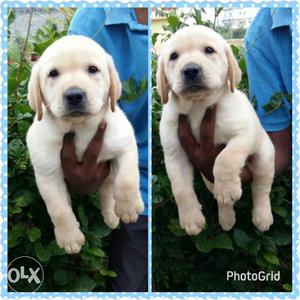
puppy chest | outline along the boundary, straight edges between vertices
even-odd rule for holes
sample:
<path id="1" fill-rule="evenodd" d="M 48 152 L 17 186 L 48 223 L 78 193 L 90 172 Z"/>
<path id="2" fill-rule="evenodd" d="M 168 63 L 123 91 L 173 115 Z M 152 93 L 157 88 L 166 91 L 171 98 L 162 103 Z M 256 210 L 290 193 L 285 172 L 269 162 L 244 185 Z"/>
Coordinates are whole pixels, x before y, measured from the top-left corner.
<path id="1" fill-rule="evenodd" d="M 90 139 L 85 138 L 87 137 L 78 137 L 75 143 L 75 147 L 76 155 L 79 161 L 82 161 L 84 155 L 87 150 L 91 150 L 94 152 L 96 148 L 92 143 L 91 145 L 92 138 Z M 98 155 L 98 162 L 112 159 L 115 157 L 115 153 L 114 149 L 110 149 L 108 144 L 103 142 L 103 144 L 100 151 Z"/>
<path id="2" fill-rule="evenodd" d="M 227 143 L 230 138 L 230 128 L 226 128 L 229 127 L 224 123 L 222 121 L 216 114 L 216 116 L 214 125 L 209 122 L 209 121 L 205 119 L 203 120 L 204 115 L 201 111 L 197 114 L 195 113 L 191 115 L 189 115 L 189 118 L 193 135 L 197 141 L 198 142 L 200 142 L 200 134 L 207 135 L 214 138 L 214 144 L 217 145 Z M 202 121 L 206 123 L 202 125 Z"/>
<path id="3" fill-rule="evenodd" d="M 102 146 L 100 151 L 98 155 L 98 162 L 101 161 L 112 160 L 119 156 L 126 148 L 126 140 L 116 137 L 109 136 L 107 131 L 104 136 Z M 95 134 L 85 133 L 85 134 L 81 133 L 76 135 L 75 143 L 76 155 L 79 161 L 82 161 L 84 153 L 89 149 L 95 149 L 92 141 Z"/>

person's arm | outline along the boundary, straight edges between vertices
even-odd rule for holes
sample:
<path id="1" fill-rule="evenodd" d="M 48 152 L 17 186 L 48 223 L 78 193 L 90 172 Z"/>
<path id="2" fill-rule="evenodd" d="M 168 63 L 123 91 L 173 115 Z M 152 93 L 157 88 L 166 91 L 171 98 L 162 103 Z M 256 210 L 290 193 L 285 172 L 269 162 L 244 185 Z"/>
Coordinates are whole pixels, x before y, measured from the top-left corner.
<path id="1" fill-rule="evenodd" d="M 290 167 L 292 159 L 292 140 L 291 129 L 290 127 L 283 130 L 275 132 L 270 132 L 268 133 L 274 145 L 275 149 L 275 176 L 281 175 L 282 173 Z"/>
<path id="2" fill-rule="evenodd" d="M 61 161 L 65 180 L 70 191 L 79 194 L 88 194 L 98 189 L 109 174 L 110 170 L 110 161 L 97 163 L 97 160 L 103 144 L 103 139 L 106 128 L 106 123 L 102 120 L 95 134 L 83 156 L 82 162 L 79 162 L 76 157 L 74 140 L 75 134 L 71 132 L 68 133 L 64 136 L 63 145 L 61 152 Z"/>
<path id="3" fill-rule="evenodd" d="M 219 153 L 224 149 L 225 145 L 215 146 L 214 143 L 215 115 L 215 108 L 211 109 L 208 109 L 202 121 L 200 129 L 200 143 L 198 144 L 192 133 L 189 122 L 185 115 L 180 115 L 179 119 L 178 134 L 181 144 L 191 163 L 197 171 L 202 173 L 206 178 L 212 182 L 214 182 L 213 171 L 214 162 Z M 275 177 L 281 174 L 290 166 L 292 149 L 291 144 L 291 129 L 288 128 L 281 131 L 268 133 L 275 147 Z M 252 182 L 252 175 L 250 171 L 247 167 L 243 167 L 241 174 L 241 178 L 242 182 Z M 251 156 L 247 159 L 253 159 Z"/>

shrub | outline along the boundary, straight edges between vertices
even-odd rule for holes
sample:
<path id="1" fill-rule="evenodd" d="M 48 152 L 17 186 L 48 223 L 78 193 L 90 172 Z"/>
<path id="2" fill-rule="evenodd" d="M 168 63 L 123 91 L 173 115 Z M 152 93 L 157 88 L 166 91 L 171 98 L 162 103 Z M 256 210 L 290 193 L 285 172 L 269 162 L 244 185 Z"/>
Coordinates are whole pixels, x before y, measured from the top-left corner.
<path id="1" fill-rule="evenodd" d="M 244 184 L 242 197 L 235 205 L 237 221 L 233 229 L 225 233 L 218 224 L 217 209 L 217 204 L 202 182 L 201 177 L 196 175 L 195 182 L 196 192 L 203 205 L 203 211 L 207 221 L 207 228 L 196 237 L 188 237 L 179 225 L 177 208 L 173 198 L 168 177 L 165 170 L 163 154 L 159 139 L 159 124 L 162 106 L 156 89 L 156 74 L 157 56 L 155 51 L 152 56 L 152 121 L 152 153 L 153 175 L 152 180 L 153 218 L 152 222 L 153 226 L 153 291 L 185 291 L 212 292 L 229 291 L 233 292 L 250 291 L 291 291 L 292 273 L 292 220 L 291 214 L 292 206 L 292 186 L 291 169 L 283 175 L 275 179 L 271 194 L 272 209 L 274 216 L 274 223 L 269 231 L 264 233 L 258 231 L 252 223 L 251 210 L 252 197 L 249 184 Z M 233 281 L 226 281 L 226 271 L 248 272 L 271 271 L 281 271 L 280 281 L 253 282 Z M 167 23 L 164 27 L 164 33 L 160 34 L 153 33 L 152 41 L 154 45 L 158 38 L 164 39 L 183 26 L 186 26 L 185 21 L 187 16 L 173 9 L 166 19 Z M 248 89 L 248 83 L 244 56 L 245 50 L 241 47 L 231 45 L 232 49 L 238 61 L 243 74 L 239 88 L 247 93 Z M 203 22 L 201 15 L 206 11 L 194 9 L 190 15 L 195 23 L 213 27 L 215 22 Z"/>
<path id="2" fill-rule="evenodd" d="M 86 242 L 79 255 L 68 255 L 58 247 L 54 238 L 53 227 L 45 206 L 36 186 L 34 175 L 25 140 L 26 133 L 33 119 L 33 113 L 27 102 L 27 87 L 32 61 L 36 60 L 49 45 L 62 36 L 66 35 L 67 29 L 74 10 L 65 8 L 59 10 L 65 17 L 63 21 L 59 21 L 51 19 L 37 31 L 34 37 L 30 35 L 31 16 L 35 13 L 39 13 L 45 9 L 36 10 L 30 9 L 28 31 L 27 36 L 18 36 L 16 40 L 12 39 L 9 31 L 8 54 L 8 182 L 8 244 L 9 250 L 8 261 L 12 261 L 15 257 L 26 255 L 33 257 L 39 260 L 44 269 L 45 279 L 40 291 L 104 291 L 107 277 L 116 277 L 115 273 L 109 270 L 107 266 L 107 248 L 110 237 L 110 230 L 103 222 L 99 206 L 99 201 L 97 193 L 89 197 L 73 197 L 73 209 L 79 220 L 86 237 Z M 15 10 L 9 10 L 8 17 L 9 29 L 14 21 L 15 17 Z"/>

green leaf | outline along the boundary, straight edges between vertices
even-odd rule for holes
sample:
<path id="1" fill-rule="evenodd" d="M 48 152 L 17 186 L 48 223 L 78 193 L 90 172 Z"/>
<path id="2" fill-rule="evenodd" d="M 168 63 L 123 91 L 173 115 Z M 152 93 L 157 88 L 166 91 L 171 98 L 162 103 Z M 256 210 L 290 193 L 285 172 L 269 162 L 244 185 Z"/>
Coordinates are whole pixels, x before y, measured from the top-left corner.
<path id="1" fill-rule="evenodd" d="M 283 92 L 278 92 L 274 94 L 273 94 L 270 99 L 268 103 L 263 106 L 264 109 L 267 114 L 269 114 L 275 111 L 280 108 L 283 104 L 283 101 L 284 97 L 282 93 Z"/>
<path id="2" fill-rule="evenodd" d="M 167 21 L 173 28 L 174 26 L 174 28 L 179 26 L 180 25 L 180 21 L 178 17 L 175 15 L 171 15 L 167 17 Z"/>
<path id="3" fill-rule="evenodd" d="M 103 224 L 98 224 L 94 226 L 92 230 L 89 232 L 92 234 L 98 239 L 100 239 L 107 236 L 111 233 L 111 229 L 109 229 L 106 225 L 102 223 Z"/>
<path id="4" fill-rule="evenodd" d="M 22 212 L 22 208 L 17 206 L 15 206 L 9 210 L 9 212 L 14 214 L 18 214 Z"/>
<path id="5" fill-rule="evenodd" d="M 243 248 L 247 248 L 248 244 L 250 241 L 250 239 L 247 234 L 243 231 L 235 228 L 233 232 L 233 236 L 235 244 L 240 247 Z"/>
<path id="6" fill-rule="evenodd" d="M 94 193 L 90 195 L 90 197 L 89 201 L 99 210 L 100 210 L 100 204 L 99 195 L 98 193 Z"/>
<path id="7" fill-rule="evenodd" d="M 292 286 L 289 284 L 287 283 L 282 285 L 283 289 L 289 292 L 292 292 Z"/>
<path id="8" fill-rule="evenodd" d="M 267 264 L 266 260 L 262 257 L 264 256 L 259 254 L 255 259 L 256 264 L 259 266 L 263 268 L 265 268 Z"/>
<path id="9" fill-rule="evenodd" d="M 271 252 L 267 252 L 266 254 L 265 252 L 263 256 L 265 260 L 274 265 L 279 265 L 279 260 L 277 256 L 273 253 Z"/>
<path id="10" fill-rule="evenodd" d="M 8 14 L 7 23 L 8 21 L 8 26 L 10 27 L 15 20 L 16 16 L 14 11 L 13 9 L 9 9 Z"/>
<path id="11" fill-rule="evenodd" d="M 213 244 L 214 248 L 223 249 L 227 249 L 232 250 L 233 248 L 232 240 L 229 235 L 225 233 L 221 233 L 213 239 Z"/>
<path id="12" fill-rule="evenodd" d="M 15 200 L 16 206 L 21 207 L 26 207 L 30 205 L 30 203 L 31 205 L 34 199 L 34 195 L 30 192 L 28 191 L 24 191 L 22 195 L 22 196 L 17 197 Z"/>
<path id="13" fill-rule="evenodd" d="M 159 33 L 153 33 L 152 36 L 152 45 L 154 46 L 155 45 L 157 41 L 157 37 L 159 36 Z"/>
<path id="14" fill-rule="evenodd" d="M 254 109 L 258 108 L 257 107 L 257 99 L 255 95 L 254 95 L 250 101 Z"/>
<path id="15" fill-rule="evenodd" d="M 19 63 L 21 56 L 21 51 L 20 47 L 16 41 L 14 40 L 9 40 L 8 45 L 8 60 L 15 63 Z"/>
<path id="16" fill-rule="evenodd" d="M 74 282 L 74 285 L 72 291 L 75 292 L 89 292 L 93 290 L 96 286 L 96 282 L 87 275 L 85 274 L 81 276 Z"/>
<path id="17" fill-rule="evenodd" d="M 122 94 L 120 98 L 121 101 L 126 101 L 130 102 L 135 100 L 142 96 L 145 91 L 147 90 L 148 86 L 148 82 L 146 78 L 140 79 L 142 80 L 137 83 L 136 81 L 133 77 L 129 77 L 128 79 L 123 81 L 122 84 Z"/>
<path id="18" fill-rule="evenodd" d="M 196 24 L 202 25 L 202 17 L 201 10 L 199 9 L 194 8 L 194 14 L 193 16 L 195 20 Z"/>
<path id="19" fill-rule="evenodd" d="M 83 206 L 79 206 L 78 209 L 78 213 L 81 224 L 85 227 L 88 227 L 88 216 L 86 214 Z"/>
<path id="20" fill-rule="evenodd" d="M 27 234 L 28 238 L 31 242 L 35 242 L 36 241 L 39 239 L 40 239 L 41 235 L 41 231 L 40 229 L 36 227 L 32 227 L 27 230 Z"/>
<path id="21" fill-rule="evenodd" d="M 133 92 L 131 88 L 132 83 L 130 83 L 133 79 L 134 78 L 129 78 L 129 79 L 122 82 L 122 88 L 125 93 L 129 94 Z"/>
<path id="22" fill-rule="evenodd" d="M 146 90 L 147 92 L 148 82 L 146 78 L 145 78 L 141 80 L 138 85 L 138 97 L 141 97 Z"/>
<path id="23" fill-rule="evenodd" d="M 261 242 L 260 240 L 256 240 L 254 241 L 249 243 L 248 248 L 248 250 L 249 254 L 250 254 L 255 257 L 258 253 L 261 248 Z"/>
<path id="24" fill-rule="evenodd" d="M 101 275 L 109 277 L 115 278 L 117 277 L 117 273 L 113 272 L 115 271 L 105 270 L 101 269 L 100 272 Z"/>
<path id="25" fill-rule="evenodd" d="M 18 222 L 20 223 L 15 224 L 13 228 L 11 229 L 9 234 L 8 237 L 8 244 L 9 248 L 13 248 L 19 244 L 22 240 L 23 236 L 24 237 L 26 229 L 26 224 L 24 223 Z"/>
<path id="26" fill-rule="evenodd" d="M 67 270 L 61 269 L 55 269 L 53 274 L 53 278 L 55 282 L 59 285 L 65 285 L 69 283 L 71 279 L 71 275 Z"/>
<path id="27" fill-rule="evenodd" d="M 51 257 L 51 253 L 48 248 L 47 250 L 42 244 L 38 242 L 35 246 L 35 252 L 37 257 L 40 261 L 44 262 L 48 261 Z"/>
<path id="28" fill-rule="evenodd" d="M 285 98 L 286 98 L 288 102 L 292 103 L 292 95 L 290 94 L 285 93 L 283 94 Z"/>
<path id="29" fill-rule="evenodd" d="M 204 233 L 206 232 L 202 232 L 201 234 L 196 237 L 196 245 L 197 249 L 201 252 L 207 253 L 211 251 L 214 247 L 214 244 L 212 239 L 208 239 L 206 234 Z"/>
<path id="30" fill-rule="evenodd" d="M 283 230 L 284 229 L 278 229 L 274 231 L 272 237 L 273 238 L 276 245 L 280 246 L 284 246 L 289 244 L 293 241 L 292 240 L 291 232 Z"/>
<path id="31" fill-rule="evenodd" d="M 90 253 L 91 253 L 96 256 L 99 257 L 106 257 L 106 255 L 104 251 L 102 249 L 93 247 L 94 248 L 91 248 L 89 249 Z"/>
<path id="32" fill-rule="evenodd" d="M 286 217 L 287 213 L 287 211 L 284 207 L 276 206 L 278 207 L 274 206 L 276 207 L 272 207 L 272 211 L 283 218 Z"/>
<path id="33" fill-rule="evenodd" d="M 55 239 L 53 240 L 49 243 L 47 247 L 47 251 L 52 255 L 50 256 L 57 256 L 55 255 L 59 256 L 67 254 L 66 253 L 64 249 L 60 248 L 57 244 L 56 240 Z"/>
<path id="34" fill-rule="evenodd" d="M 275 242 L 272 237 L 268 236 L 263 236 L 262 241 L 263 244 L 266 251 L 271 251 L 269 252 L 275 253 L 277 252 L 277 248 Z"/>
<path id="35" fill-rule="evenodd" d="M 14 108 L 15 108 L 16 111 L 21 114 L 31 113 L 32 111 L 32 110 L 29 105 L 22 103 L 17 103 Z"/>
<path id="36" fill-rule="evenodd" d="M 280 206 L 284 201 L 287 195 L 287 191 L 285 187 L 281 186 L 277 186 L 273 188 L 271 192 L 272 207 L 275 206 Z"/>
<path id="37" fill-rule="evenodd" d="M 27 133 L 28 129 L 31 124 L 28 121 L 24 120 L 20 120 L 19 122 L 18 120 L 17 127 L 18 125 L 18 130 L 21 135 L 25 135 Z"/>
<path id="38" fill-rule="evenodd" d="M 168 227 L 168 228 L 174 235 L 178 237 L 185 236 L 186 234 L 184 230 L 180 227 L 179 220 L 177 219 L 171 219 L 170 222 L 167 227 Z"/>

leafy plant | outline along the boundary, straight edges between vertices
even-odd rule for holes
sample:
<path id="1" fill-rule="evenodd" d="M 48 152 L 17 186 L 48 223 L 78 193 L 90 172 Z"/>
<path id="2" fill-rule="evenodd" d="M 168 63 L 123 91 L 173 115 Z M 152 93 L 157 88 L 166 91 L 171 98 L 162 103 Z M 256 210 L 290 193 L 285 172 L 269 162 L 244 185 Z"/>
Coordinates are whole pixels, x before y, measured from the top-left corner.
<path id="1" fill-rule="evenodd" d="M 25 36 L 19 36 L 13 40 L 9 31 L 8 52 L 8 188 L 8 262 L 19 256 L 27 255 L 38 259 L 43 266 L 45 277 L 44 283 L 38 291 L 104 291 L 107 278 L 117 276 L 117 274 L 108 269 L 108 259 L 107 250 L 111 231 L 103 222 L 100 211 L 98 195 L 94 194 L 89 197 L 72 197 L 73 209 L 79 220 L 87 241 L 79 255 L 68 255 L 58 247 L 54 238 L 53 227 L 45 206 L 36 186 L 34 175 L 25 140 L 26 133 L 33 119 L 33 113 L 27 102 L 27 86 L 32 64 L 50 44 L 62 36 L 66 35 L 70 20 L 75 10 L 67 9 L 58 9 L 66 18 L 59 24 L 53 19 L 48 20 L 45 25 L 41 26 L 35 35 L 31 36 L 31 22 L 33 14 L 43 12 L 47 9 L 29 10 L 29 22 L 26 29 L 27 33 Z M 15 10 L 11 9 L 8 12 L 8 22 L 10 30 L 15 18 Z"/>
<path id="2" fill-rule="evenodd" d="M 119 100 L 121 101 L 123 100 L 131 102 L 141 97 L 147 89 L 148 82 L 146 78 L 144 78 L 137 83 L 134 78 L 130 77 L 130 78 L 122 82 L 122 94 Z"/>
<path id="3" fill-rule="evenodd" d="M 291 221 L 292 201 L 292 179 L 291 170 L 274 180 L 271 196 L 272 209 L 274 216 L 274 223 L 269 231 L 264 233 L 258 231 L 252 223 L 252 201 L 250 185 L 244 184 L 242 197 L 235 206 L 237 221 L 233 229 L 225 233 L 218 224 L 217 205 L 212 195 L 208 192 L 199 175 L 195 174 L 195 190 L 202 204 L 203 210 L 207 223 L 205 230 L 195 237 L 188 237 L 179 225 L 178 213 L 164 165 L 163 154 L 159 138 L 159 127 L 162 105 L 157 92 L 156 81 L 157 55 L 154 50 L 152 54 L 152 167 L 153 172 L 152 183 L 153 218 L 152 222 L 153 256 L 153 291 L 181 291 L 230 292 L 253 291 L 292 291 L 292 225 Z M 245 281 L 226 281 L 226 271 L 246 272 L 273 271 L 280 271 L 280 281 L 255 282 Z M 154 34 L 152 38 L 153 44 L 158 39 L 168 37 L 174 29 L 184 25 L 183 20 L 187 17 L 173 9 L 171 13 L 172 18 L 167 18 L 167 23 L 162 34 Z M 230 45 L 242 71 L 242 80 L 238 88 L 248 94 L 248 81 L 244 56 L 245 51 L 242 46 Z M 195 12 L 193 23 L 211 27 L 211 23 L 203 23 L 199 14 Z"/>

